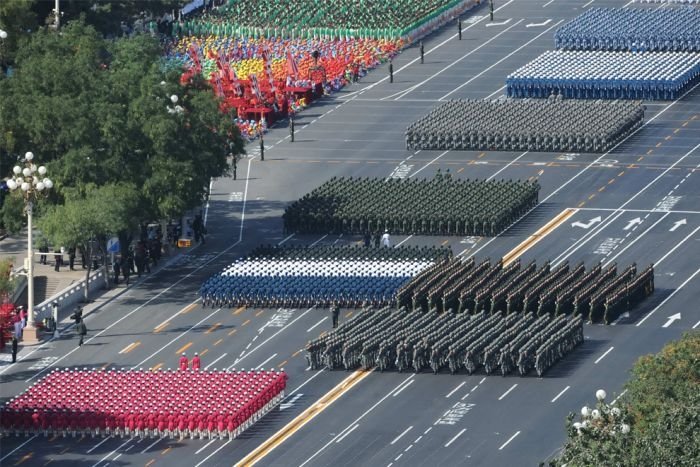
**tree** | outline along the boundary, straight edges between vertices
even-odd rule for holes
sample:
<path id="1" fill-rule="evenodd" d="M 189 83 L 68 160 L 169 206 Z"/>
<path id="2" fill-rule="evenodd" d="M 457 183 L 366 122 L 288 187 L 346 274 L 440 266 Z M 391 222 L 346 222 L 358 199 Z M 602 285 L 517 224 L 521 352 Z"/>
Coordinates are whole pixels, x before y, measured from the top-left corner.
<path id="1" fill-rule="evenodd" d="M 35 0 L 3 0 L 0 4 L 0 30 L 7 32 L 7 36 L 4 40 L 0 38 L 0 80 L 3 77 L 5 68 L 13 63 L 15 58 L 17 49 L 21 40 L 29 35 L 31 31 L 35 30 L 38 26 L 37 17 L 33 9 L 35 5 Z"/>
<path id="2" fill-rule="evenodd" d="M 8 258 L 4 259 L 0 259 L 0 304 L 5 303 L 5 298 L 9 295 L 14 291 L 14 281 L 11 275 L 12 268 L 13 264 L 13 258 Z"/>
<path id="3" fill-rule="evenodd" d="M 0 80 L 0 151 L 10 155 L 30 149 L 46 164 L 55 182 L 51 201 L 57 204 L 90 196 L 94 189 L 110 184 L 133 187 L 138 202 L 127 204 L 131 210 L 128 218 L 142 223 L 179 216 L 186 210 L 202 204 L 211 177 L 223 176 L 228 171 L 227 156 L 231 146 L 236 153 L 243 153 L 243 143 L 238 129 L 231 118 L 219 112 L 217 99 L 203 80 L 195 80 L 184 86 L 180 85 L 178 71 L 167 71 L 161 66 L 162 50 L 157 40 L 144 34 L 111 42 L 104 40 L 96 30 L 82 19 L 65 24 L 59 35 L 52 31 L 42 30 L 20 45 L 16 72 L 12 79 Z"/>
<path id="4" fill-rule="evenodd" d="M 567 420 L 568 438 L 563 455 L 552 464 L 569 466 L 610 465 L 628 466 L 651 465 L 700 466 L 700 332 L 689 332 L 678 341 L 666 345 L 660 353 L 639 358 L 632 371 L 632 378 L 626 385 L 627 393 L 614 408 L 600 399 L 595 412 L 585 407 L 582 411 L 582 422 L 574 422 L 575 414 L 570 414 Z M 623 423 L 628 428 L 622 429 Z"/>
<path id="5" fill-rule="evenodd" d="M 121 183 L 105 185 L 101 187 L 90 187 L 84 194 L 76 191 L 68 191 L 65 204 L 52 207 L 40 220 L 39 226 L 49 240 L 56 246 L 79 247 L 88 259 L 88 267 L 86 271 L 86 285 L 91 271 L 91 258 L 98 253 L 106 258 L 106 239 L 114 233 L 135 228 L 136 221 L 130 217 L 138 202 L 138 197 L 136 187 Z M 88 301 L 88 287 L 84 288 L 84 299 Z"/>

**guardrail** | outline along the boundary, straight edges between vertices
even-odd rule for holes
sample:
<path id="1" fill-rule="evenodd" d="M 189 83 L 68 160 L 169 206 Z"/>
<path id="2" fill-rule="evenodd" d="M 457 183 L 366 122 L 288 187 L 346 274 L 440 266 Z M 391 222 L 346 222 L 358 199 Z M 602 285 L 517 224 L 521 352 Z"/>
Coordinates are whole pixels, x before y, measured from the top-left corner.
<path id="1" fill-rule="evenodd" d="M 39 321 L 44 318 L 51 316 L 52 308 L 51 304 L 56 301 L 60 309 L 73 307 L 82 301 L 85 284 L 85 278 L 79 281 L 74 283 L 55 294 L 41 303 L 35 306 L 36 321 Z M 105 287 L 104 277 L 105 271 L 105 267 L 103 266 L 91 273 L 88 282 L 89 293 Z"/>

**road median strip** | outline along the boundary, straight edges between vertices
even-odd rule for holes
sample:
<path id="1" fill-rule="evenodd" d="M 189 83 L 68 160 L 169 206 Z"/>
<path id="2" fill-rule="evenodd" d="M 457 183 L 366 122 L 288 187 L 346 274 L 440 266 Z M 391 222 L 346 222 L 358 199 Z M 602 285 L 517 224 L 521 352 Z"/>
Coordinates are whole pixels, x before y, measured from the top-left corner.
<path id="1" fill-rule="evenodd" d="M 372 371 L 363 371 L 357 370 L 323 396 L 316 402 L 291 421 L 271 437 L 237 463 L 236 466 L 252 466 L 258 462 L 304 426 L 348 391 L 369 375 Z"/>
<path id="2" fill-rule="evenodd" d="M 575 214 L 579 210 L 571 208 L 567 208 L 534 233 L 503 257 L 503 266 L 507 266 L 514 261 L 529 249 Z"/>

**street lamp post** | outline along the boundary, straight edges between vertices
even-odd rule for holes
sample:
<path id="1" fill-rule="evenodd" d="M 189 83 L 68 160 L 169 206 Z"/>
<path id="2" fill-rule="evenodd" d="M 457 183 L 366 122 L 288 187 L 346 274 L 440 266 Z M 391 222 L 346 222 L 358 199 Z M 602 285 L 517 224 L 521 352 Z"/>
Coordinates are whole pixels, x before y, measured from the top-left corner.
<path id="1" fill-rule="evenodd" d="M 27 258 L 28 296 L 28 321 L 23 333 L 23 339 L 28 345 L 39 341 L 35 323 L 34 306 L 33 246 L 32 242 L 33 236 L 32 227 L 33 209 L 34 203 L 40 198 L 45 191 L 53 187 L 53 182 L 45 176 L 47 171 L 44 166 L 38 166 L 33 162 L 34 156 L 32 152 L 26 152 L 24 159 L 24 169 L 18 165 L 13 168 L 13 177 L 6 182 L 10 191 L 21 190 L 25 204 L 25 211 L 27 216 L 28 238 Z"/>

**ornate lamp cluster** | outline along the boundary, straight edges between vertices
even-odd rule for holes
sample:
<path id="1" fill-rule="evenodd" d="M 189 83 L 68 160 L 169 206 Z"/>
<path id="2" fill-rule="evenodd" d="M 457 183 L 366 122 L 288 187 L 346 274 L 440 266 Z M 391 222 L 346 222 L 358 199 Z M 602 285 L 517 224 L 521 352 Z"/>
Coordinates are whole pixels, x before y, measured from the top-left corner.
<path id="1" fill-rule="evenodd" d="M 630 431 L 630 425 L 624 422 L 622 411 L 618 408 L 606 403 L 605 399 L 607 395 L 605 390 L 599 389 L 596 393 L 596 397 L 598 401 L 596 408 L 592 409 L 587 406 L 582 407 L 581 412 L 581 422 L 576 422 L 572 424 L 578 435 L 586 433 L 591 433 L 609 435 L 614 436 L 618 434 L 627 435 Z"/>
<path id="2" fill-rule="evenodd" d="M 34 198 L 38 197 L 41 193 L 53 187 L 53 182 L 46 176 L 47 170 L 44 166 L 37 166 L 33 162 L 34 156 L 32 152 L 27 152 L 24 157 L 24 168 L 17 164 L 13 169 L 13 177 L 7 180 L 7 186 L 12 191 L 17 189 L 21 189 L 24 195 L 26 201 L 30 201 Z"/>

